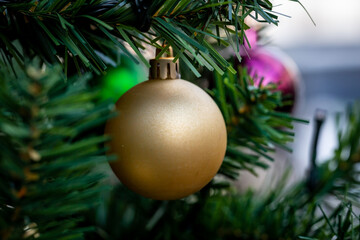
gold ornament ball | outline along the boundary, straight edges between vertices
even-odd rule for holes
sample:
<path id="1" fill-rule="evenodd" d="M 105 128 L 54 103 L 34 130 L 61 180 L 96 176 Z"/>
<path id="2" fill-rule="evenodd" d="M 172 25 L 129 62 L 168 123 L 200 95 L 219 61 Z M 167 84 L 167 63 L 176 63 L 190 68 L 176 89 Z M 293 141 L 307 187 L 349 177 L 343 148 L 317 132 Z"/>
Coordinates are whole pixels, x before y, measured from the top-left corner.
<path id="1" fill-rule="evenodd" d="M 113 138 L 109 141 L 110 153 L 118 155 L 118 161 L 111 163 L 112 169 L 122 183 L 135 192 L 143 196 L 154 199 L 165 200 L 180 199 L 198 191 L 202 188 L 215 176 L 221 165 L 225 154 L 227 139 L 226 127 L 221 112 L 213 100 L 199 87 L 187 81 L 179 79 L 157 80 L 153 79 L 137 85 L 125 93 L 115 104 L 120 115 L 108 121 L 105 132 Z"/>

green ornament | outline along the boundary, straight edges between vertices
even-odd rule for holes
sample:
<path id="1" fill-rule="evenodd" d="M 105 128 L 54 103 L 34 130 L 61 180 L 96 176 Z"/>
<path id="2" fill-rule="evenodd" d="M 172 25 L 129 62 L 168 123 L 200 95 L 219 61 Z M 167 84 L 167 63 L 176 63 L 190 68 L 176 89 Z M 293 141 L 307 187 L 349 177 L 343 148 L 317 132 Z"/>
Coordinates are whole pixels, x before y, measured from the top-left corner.
<path id="1" fill-rule="evenodd" d="M 125 59 L 120 66 L 111 70 L 103 77 L 101 87 L 101 99 L 102 101 L 106 100 L 110 100 L 116 102 L 123 94 L 136 85 L 146 80 L 146 73 L 145 75 L 146 69 L 142 66 L 137 64 L 128 59 Z"/>

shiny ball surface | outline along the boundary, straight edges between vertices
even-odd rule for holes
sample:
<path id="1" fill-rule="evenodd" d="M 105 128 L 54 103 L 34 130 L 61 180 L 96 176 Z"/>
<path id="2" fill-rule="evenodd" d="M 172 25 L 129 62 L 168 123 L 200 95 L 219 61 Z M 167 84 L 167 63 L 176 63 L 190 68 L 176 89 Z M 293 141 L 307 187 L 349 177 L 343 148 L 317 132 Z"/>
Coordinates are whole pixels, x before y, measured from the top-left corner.
<path id="1" fill-rule="evenodd" d="M 200 88 L 190 82 L 178 79 L 172 80 L 150 80 L 137 85 L 124 94 L 117 102 L 116 106 L 119 113 L 117 117 L 109 120 L 106 126 L 105 133 L 110 135 L 112 139 L 109 143 L 110 150 L 108 154 L 116 154 L 119 159 L 111 164 L 112 169 L 122 183 L 130 189 L 139 194 L 152 199 L 165 200 L 180 199 L 198 191 L 203 187 L 215 176 L 221 165 L 225 154 L 227 139 L 226 127 L 221 112 L 213 100 Z"/>

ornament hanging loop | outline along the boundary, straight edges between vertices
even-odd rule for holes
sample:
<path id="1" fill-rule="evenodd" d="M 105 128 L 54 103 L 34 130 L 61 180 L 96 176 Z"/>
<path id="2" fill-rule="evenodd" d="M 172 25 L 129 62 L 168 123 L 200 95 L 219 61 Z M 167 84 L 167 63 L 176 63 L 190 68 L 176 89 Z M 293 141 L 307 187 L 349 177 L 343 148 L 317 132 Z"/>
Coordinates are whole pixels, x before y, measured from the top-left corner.
<path id="1" fill-rule="evenodd" d="M 168 53 L 163 53 L 161 57 L 157 59 L 151 59 L 150 62 L 150 66 L 151 64 L 149 75 L 149 79 L 179 79 L 180 77 L 179 65 L 179 61 L 174 62 L 173 50 L 170 46 L 168 49 Z M 156 56 L 160 54 L 160 49 L 157 49 L 156 54 Z"/>

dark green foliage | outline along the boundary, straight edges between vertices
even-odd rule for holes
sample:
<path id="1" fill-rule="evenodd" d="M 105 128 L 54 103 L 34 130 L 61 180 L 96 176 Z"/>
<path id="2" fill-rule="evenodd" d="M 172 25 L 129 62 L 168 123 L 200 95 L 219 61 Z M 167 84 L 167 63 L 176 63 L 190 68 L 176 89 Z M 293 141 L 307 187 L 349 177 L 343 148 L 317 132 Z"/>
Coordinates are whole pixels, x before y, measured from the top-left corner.
<path id="1" fill-rule="evenodd" d="M 149 2 L 148 10 L 139 13 L 134 5 L 135 1 L 123 0 L 78 0 L 72 1 L 68 0 L 54 1 L 45 0 L 1 1 L 0 3 L 0 44 L 2 60 L 11 65 L 11 57 L 15 58 L 20 65 L 24 66 L 23 59 L 39 56 L 48 63 L 61 63 L 66 73 L 93 71 L 99 73 L 105 71 L 109 63 L 113 62 L 117 63 L 120 52 L 129 56 L 136 62 L 139 58 L 146 66 L 148 63 L 139 50 L 147 48 L 151 45 L 161 49 L 164 41 L 173 48 L 177 58 L 181 58 L 196 75 L 201 76 L 195 66 L 203 66 L 211 71 L 215 70 L 221 74 L 227 69 L 234 73 L 233 67 L 208 43 L 213 39 L 226 46 L 231 45 L 237 54 L 244 41 L 244 32 L 248 27 L 244 22 L 247 15 L 259 21 L 264 21 L 274 24 L 278 24 L 277 15 L 272 10 L 272 4 L 269 0 L 223 1 L 212 0 L 208 1 L 188 0 L 157 0 Z M 137 27 L 147 19 L 151 24 L 147 32 L 141 32 Z M 18 52 L 13 40 L 19 40 L 23 50 Z M 135 58 L 130 52 L 131 47 L 139 57 Z"/>
<path id="2" fill-rule="evenodd" d="M 83 134 L 108 118 L 111 109 L 106 105 L 96 105 L 91 101 L 96 98 L 96 94 L 87 87 L 86 78 L 70 79 L 65 83 L 60 67 L 44 66 L 41 71 L 32 64 L 27 67 L 25 72 L 17 70 L 17 78 L 8 72 L 2 71 L 0 77 L 0 216 L 0 236 L 1 240 L 36 239 L 80 239 L 84 232 L 92 229 L 77 227 L 78 222 L 83 220 L 82 213 L 95 205 L 98 200 L 98 193 L 101 188 L 99 182 L 105 174 L 92 172 L 95 166 L 108 161 L 101 143 L 105 141 L 107 137 L 89 135 L 85 138 L 78 138 L 79 134 Z"/>

